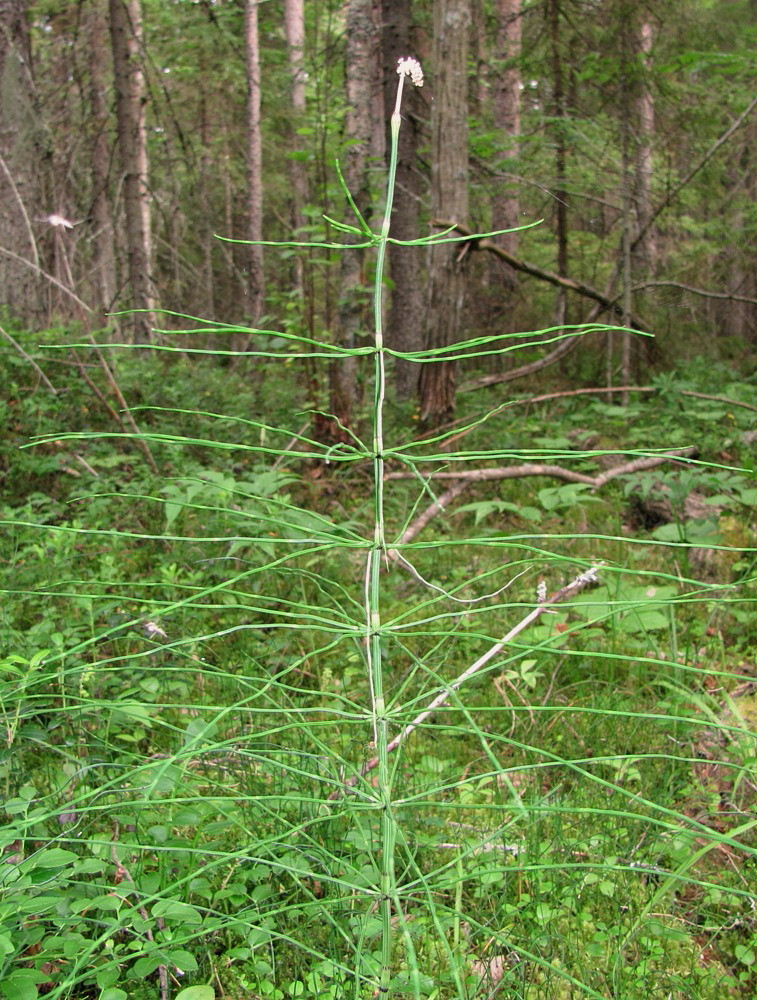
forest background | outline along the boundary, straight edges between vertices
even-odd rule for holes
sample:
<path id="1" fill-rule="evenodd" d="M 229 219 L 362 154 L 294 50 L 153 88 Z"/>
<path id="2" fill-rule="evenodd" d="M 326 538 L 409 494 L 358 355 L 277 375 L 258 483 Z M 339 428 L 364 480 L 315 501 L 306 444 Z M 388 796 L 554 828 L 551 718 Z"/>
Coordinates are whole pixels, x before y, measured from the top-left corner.
<path id="1" fill-rule="evenodd" d="M 0 990 L 7 1000 L 342 997 L 690 998 L 752 997 L 757 984 L 754 596 L 755 230 L 754 0 L 311 0 L 0 0 L 0 499 L 0 704 L 6 744 L 1 748 Z M 400 57 L 418 57 L 426 79 L 406 80 L 400 118 L 393 120 Z"/>
<path id="2" fill-rule="evenodd" d="M 393 249 L 388 343 L 402 351 L 442 345 L 460 331 L 523 330 L 608 317 L 658 334 L 653 347 L 604 338 L 572 361 L 577 377 L 609 385 L 642 373 L 647 361 L 715 349 L 731 358 L 755 337 L 754 215 L 753 4 L 746 2 L 479 2 L 436 4 L 175 2 L 34 4 L 8 0 L 3 6 L 2 213 L 0 223 L 2 300 L 14 316 L 41 329 L 72 319 L 96 329 L 119 307 L 146 310 L 131 335 L 147 340 L 154 308 L 234 322 L 295 325 L 348 346 L 365 333 L 370 315 L 364 266 L 327 250 L 294 257 L 217 241 L 214 235 L 237 239 L 334 238 L 323 214 L 342 222 L 350 215 L 333 168 L 337 158 L 358 207 L 369 222 L 381 212 L 383 169 L 397 58 L 412 53 L 422 60 L 428 80 L 406 100 L 393 235 L 411 240 L 451 222 L 481 232 L 539 223 L 536 228 L 471 246 L 454 270 L 443 255 Z M 421 387 L 423 415 L 437 418 L 455 405 L 449 370 L 439 365 Z M 330 410 L 346 422 L 360 391 L 350 365 L 331 375 Z M 397 365 L 396 382 L 401 398 L 417 392 L 418 366 Z"/>

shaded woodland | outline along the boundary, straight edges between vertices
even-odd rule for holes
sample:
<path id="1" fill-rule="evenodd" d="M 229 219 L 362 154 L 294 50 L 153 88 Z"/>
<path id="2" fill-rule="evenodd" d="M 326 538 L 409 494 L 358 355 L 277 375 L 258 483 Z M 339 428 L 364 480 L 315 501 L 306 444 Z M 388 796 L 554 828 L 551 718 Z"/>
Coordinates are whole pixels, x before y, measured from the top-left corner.
<path id="1" fill-rule="evenodd" d="M 417 55 L 427 81 L 406 100 L 392 235 L 410 241 L 452 225 L 466 233 L 533 227 L 432 252 L 394 246 L 387 320 L 390 346 L 402 352 L 443 346 L 465 335 L 572 326 L 596 320 L 655 333 L 655 342 L 598 334 L 571 358 L 573 339 L 474 372 L 478 377 L 511 379 L 559 360 L 569 381 L 607 386 L 632 384 L 655 366 L 705 351 L 737 359 L 755 343 L 754 196 L 753 2 L 603 0 L 372 2 L 213 0 L 87 0 L 66 4 L 5 0 L 0 11 L 3 101 L 0 122 L 0 296 L 8 318 L 39 329 L 61 324 L 98 330 L 120 309 L 141 310 L 119 324 L 120 335 L 142 343 L 183 324 L 172 312 L 221 321 L 301 331 L 348 347 L 359 342 L 371 320 L 362 255 L 323 250 L 286 253 L 219 240 L 338 240 L 335 222 L 355 222 L 335 172 L 337 159 L 356 206 L 370 225 L 380 218 L 389 111 L 398 57 Z M 423 420 L 437 422 L 454 413 L 457 385 L 475 374 L 450 364 L 416 367 L 398 360 L 392 379 L 399 398 L 418 398 Z M 348 423 L 361 400 L 359 365 L 352 359 L 308 379 L 310 403 Z"/>
<path id="2" fill-rule="evenodd" d="M 607 1000 L 746 1000 L 757 995 L 757 856 L 756 431 L 754 0 L 0 0 L 0 619 L 0 994 L 7 1000 Z"/>

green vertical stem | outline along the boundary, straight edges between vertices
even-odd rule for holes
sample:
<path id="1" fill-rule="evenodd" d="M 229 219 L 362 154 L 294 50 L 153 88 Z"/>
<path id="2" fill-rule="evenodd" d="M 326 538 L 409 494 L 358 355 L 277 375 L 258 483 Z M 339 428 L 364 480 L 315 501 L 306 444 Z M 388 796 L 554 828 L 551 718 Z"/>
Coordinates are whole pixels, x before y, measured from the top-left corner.
<path id="1" fill-rule="evenodd" d="M 400 74 L 396 107 L 391 119 L 391 146 L 385 211 L 382 227 L 377 240 L 377 254 L 374 289 L 374 314 L 375 336 L 374 361 L 373 452 L 374 484 L 374 536 L 367 560 L 365 586 L 366 616 L 366 644 L 372 703 L 373 733 L 378 761 L 377 803 L 381 812 L 381 857 L 380 900 L 382 923 L 382 948 L 380 982 L 380 996 L 389 997 L 392 974 L 393 929 L 392 914 L 396 913 L 402 928 L 408 962 L 412 970 L 416 996 L 420 998 L 418 970 L 411 939 L 405 922 L 397 889 L 395 872 L 396 822 L 393 812 L 389 763 L 389 735 L 383 684 L 383 670 L 381 642 L 380 587 L 381 557 L 386 548 L 383 489 L 385 460 L 384 449 L 383 412 L 386 385 L 382 290 L 396 175 L 400 121 L 399 109 L 405 74 Z"/>

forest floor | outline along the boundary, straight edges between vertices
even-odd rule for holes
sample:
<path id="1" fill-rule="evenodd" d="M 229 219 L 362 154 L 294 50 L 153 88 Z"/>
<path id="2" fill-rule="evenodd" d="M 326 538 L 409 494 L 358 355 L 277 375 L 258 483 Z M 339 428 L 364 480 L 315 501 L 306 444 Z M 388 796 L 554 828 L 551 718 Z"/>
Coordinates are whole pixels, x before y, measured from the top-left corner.
<path id="1" fill-rule="evenodd" d="M 4 877 L 0 878 L 0 988 L 6 998 L 361 998 L 373 995 L 385 929 L 377 912 L 384 830 L 372 796 L 376 790 L 363 608 L 365 551 L 374 503 L 370 463 L 302 457 L 312 417 L 292 374 L 126 352 L 111 361 L 128 414 L 93 356 L 77 367 L 68 353 L 39 352 L 30 335 L 25 344 L 52 381 L 53 394 L 10 348 L 0 369 L 2 521 L 0 540 L 0 678 L 5 746 L 2 752 Z M 577 396 L 558 384 L 542 402 L 521 402 L 478 424 L 472 417 L 496 409 L 507 390 L 495 386 L 460 397 L 460 418 L 436 452 L 463 444 L 473 470 L 542 464 L 578 472 L 578 482 L 553 473 L 474 478 L 440 512 L 401 460 L 390 461 L 384 496 L 388 531 L 411 566 L 388 554 L 381 592 L 385 689 L 393 734 L 414 721 L 441 689 L 448 695 L 390 756 L 398 896 L 393 992 L 435 998 L 522 997 L 751 998 L 757 989 L 757 748 L 757 636 L 755 632 L 755 379 L 731 366 L 700 359 L 652 380 L 624 406 L 602 393 Z M 586 571 L 591 584 L 549 606 L 458 689 L 451 683 L 526 615 Z M 388 406 L 386 432 L 398 455 L 420 447 L 411 407 Z M 693 452 L 651 467 L 628 466 L 662 448 Z M 450 487 L 458 466 L 438 460 L 435 496 Z"/>

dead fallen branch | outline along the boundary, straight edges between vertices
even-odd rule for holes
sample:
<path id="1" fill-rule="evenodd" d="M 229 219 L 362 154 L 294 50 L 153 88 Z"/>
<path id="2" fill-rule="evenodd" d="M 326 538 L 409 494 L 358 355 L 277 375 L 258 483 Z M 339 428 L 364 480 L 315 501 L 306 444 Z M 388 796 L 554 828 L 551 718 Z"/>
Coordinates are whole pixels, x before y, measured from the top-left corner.
<path id="1" fill-rule="evenodd" d="M 514 466 L 436 473 L 433 481 L 454 481 L 454 485 L 450 487 L 412 521 L 405 530 L 395 546 L 406 544 L 414 539 L 436 515 L 442 512 L 472 483 L 536 476 L 543 476 L 591 486 L 595 490 L 599 489 L 612 479 L 622 475 L 630 474 L 656 467 L 670 460 L 690 456 L 695 449 L 691 447 L 653 456 L 644 456 L 610 468 L 596 476 L 590 476 L 554 464 L 524 463 Z M 416 478 L 410 472 L 393 472 L 386 475 L 385 480 Z M 389 559 L 397 561 L 396 547 L 388 552 Z"/>
<path id="2" fill-rule="evenodd" d="M 387 754 L 391 753 L 407 740 L 414 731 L 448 701 L 451 695 L 482 669 L 508 645 L 512 640 L 552 607 L 572 597 L 588 586 L 599 582 L 597 568 L 593 567 L 579 575 L 562 588 L 539 603 L 498 642 L 440 691 L 424 709 L 394 738 L 387 744 Z M 379 765 L 379 757 L 375 756 L 366 762 L 358 773 L 345 781 L 341 788 L 331 793 L 330 800 L 338 799 L 350 789 L 355 787 L 359 781 Z"/>
<path id="3" fill-rule="evenodd" d="M 542 402 L 554 399 L 586 395 L 593 395 L 633 393 L 646 394 L 661 392 L 660 388 L 655 386 L 640 386 L 622 385 L 606 387 L 591 387 L 569 390 L 565 390 L 513 400 L 511 405 L 517 404 Z M 683 396 L 704 399 L 723 403 L 729 406 L 757 411 L 757 406 L 725 396 L 700 392 L 692 390 L 677 389 L 673 392 Z M 463 392 L 472 391 L 511 380 L 512 373 L 504 373 L 485 376 L 460 386 L 458 391 Z"/>
<path id="4" fill-rule="evenodd" d="M 475 389 L 485 384 L 490 384 L 514 381 L 528 377 L 556 363 L 566 357 L 578 344 L 581 339 L 581 335 L 577 335 L 558 342 L 557 346 L 545 355 L 537 360 L 519 366 L 506 372 L 500 373 L 492 377 L 492 383 L 486 383 L 482 380 L 460 387 L 460 391 L 467 391 L 471 388 Z"/>
<path id="5" fill-rule="evenodd" d="M 674 281 L 648 281 L 633 287 L 632 292 L 645 290 L 649 288 L 662 287 L 672 287 L 701 297 L 731 301 L 741 302 L 754 305 L 757 305 L 757 299 L 728 292 L 718 292 L 702 289 L 678 282 Z"/>
<path id="6" fill-rule="evenodd" d="M 514 256 L 494 242 L 491 238 L 476 238 L 475 234 L 467 227 L 454 221 L 432 220 L 432 225 L 446 231 L 455 231 L 471 238 L 470 244 L 473 249 L 486 251 L 503 260 L 515 270 L 529 275 L 563 289 L 568 290 L 593 301 L 616 317 L 622 318 L 622 310 L 617 301 L 594 288 L 586 284 L 539 267 Z M 647 331 L 648 327 L 637 317 L 632 315 L 629 321 L 632 328 L 641 331 Z"/>

